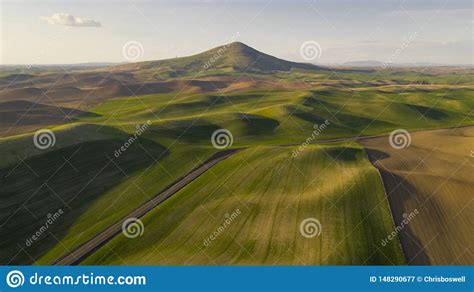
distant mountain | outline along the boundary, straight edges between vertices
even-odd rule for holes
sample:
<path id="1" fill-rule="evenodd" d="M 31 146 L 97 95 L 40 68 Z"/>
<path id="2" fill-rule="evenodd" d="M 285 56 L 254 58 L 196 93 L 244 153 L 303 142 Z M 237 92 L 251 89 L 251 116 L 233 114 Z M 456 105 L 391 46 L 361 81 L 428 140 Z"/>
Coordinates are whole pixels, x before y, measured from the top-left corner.
<path id="1" fill-rule="evenodd" d="M 62 64 L 34 64 L 30 65 L 31 67 L 40 68 L 50 69 L 53 68 L 62 68 L 66 69 L 75 68 L 90 68 L 105 67 L 109 66 L 118 65 L 122 63 L 104 62 L 90 62 L 88 63 L 84 63 Z M 27 64 L 9 64 L 1 65 L 0 63 L 0 69 L 14 69 L 18 68 L 22 69 L 26 68 Z"/>
<path id="2" fill-rule="evenodd" d="M 324 68 L 311 64 L 293 62 L 277 58 L 259 51 L 240 42 L 233 42 L 195 55 L 184 57 L 155 61 L 147 61 L 117 66 L 116 69 L 151 69 L 161 71 L 170 71 L 177 75 L 179 75 L 206 70 L 219 70 L 220 72 L 245 71 L 259 71 L 263 72 L 280 71 L 289 71 L 294 69 L 313 70 L 320 70 Z"/>
<path id="3" fill-rule="evenodd" d="M 356 61 L 346 62 L 342 64 L 343 66 L 354 67 L 381 67 L 383 66 L 383 62 L 371 60 L 363 60 L 359 61 Z"/>
<path id="4" fill-rule="evenodd" d="M 403 63 L 389 64 L 389 66 L 396 67 L 404 67 L 408 68 L 413 67 L 463 67 L 467 68 L 472 67 L 474 66 L 471 64 L 443 64 L 439 63 L 421 62 L 418 62 L 414 63 Z"/>
<path id="5" fill-rule="evenodd" d="M 353 61 L 347 62 L 340 64 L 328 64 L 328 66 L 341 67 L 357 67 L 376 68 L 380 68 L 384 67 L 389 68 L 406 68 L 429 67 L 466 67 L 468 68 L 474 66 L 469 64 L 444 64 L 424 62 L 408 63 L 385 63 L 380 61 L 372 60 L 363 60 L 359 61 Z"/>

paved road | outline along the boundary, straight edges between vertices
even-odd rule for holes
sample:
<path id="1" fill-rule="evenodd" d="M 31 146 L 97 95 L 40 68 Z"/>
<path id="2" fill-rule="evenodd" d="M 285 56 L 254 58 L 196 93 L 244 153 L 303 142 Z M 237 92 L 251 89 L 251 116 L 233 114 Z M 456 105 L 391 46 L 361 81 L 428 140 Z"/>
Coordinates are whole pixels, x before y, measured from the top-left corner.
<path id="1" fill-rule="evenodd" d="M 209 169 L 216 164 L 242 149 L 232 149 L 219 152 L 215 154 L 202 164 L 195 168 L 184 176 L 180 178 L 156 196 L 131 212 L 128 215 L 101 232 L 91 239 L 68 254 L 56 261 L 53 265 L 77 265 L 84 259 L 106 243 L 122 231 L 122 225 L 124 221 L 130 218 L 140 218 L 190 183 Z"/>
<path id="2" fill-rule="evenodd" d="M 56 261 L 53 265 L 76 265 L 96 250 L 102 246 L 122 231 L 122 225 L 124 221 L 130 218 L 140 218 L 190 183 L 206 171 L 219 162 L 229 157 L 242 149 L 232 149 L 219 152 L 210 157 L 209 159 L 176 181 L 156 196 L 128 214 L 126 217 L 115 223 L 73 251 Z M 324 139 L 311 142 L 310 144 L 316 144 L 332 142 L 343 142 L 356 141 L 380 137 L 387 136 L 387 133 L 382 135 L 360 136 L 345 138 Z M 296 146 L 302 143 L 293 143 L 295 144 L 272 145 L 267 146 Z M 439 130 L 441 129 L 431 129 L 427 130 L 410 131 L 413 132 Z M 460 128 L 465 126 L 451 127 L 452 128 Z"/>
<path id="3" fill-rule="evenodd" d="M 126 216 L 95 236 L 91 239 L 72 251 L 57 260 L 53 265 L 77 265 L 88 256 L 101 247 L 118 234 L 122 232 L 122 225 L 124 221 L 130 218 L 140 218 L 190 183 L 216 164 L 243 149 L 231 149 L 222 151 L 215 154 L 206 161 L 170 185 L 163 191 L 147 202 L 135 209 Z M 354 141 L 360 137 L 353 137 L 351 138 L 339 138 L 315 141 L 310 144 L 313 144 L 331 142 Z M 289 146 L 300 145 L 298 144 L 288 144 L 279 146 Z"/>

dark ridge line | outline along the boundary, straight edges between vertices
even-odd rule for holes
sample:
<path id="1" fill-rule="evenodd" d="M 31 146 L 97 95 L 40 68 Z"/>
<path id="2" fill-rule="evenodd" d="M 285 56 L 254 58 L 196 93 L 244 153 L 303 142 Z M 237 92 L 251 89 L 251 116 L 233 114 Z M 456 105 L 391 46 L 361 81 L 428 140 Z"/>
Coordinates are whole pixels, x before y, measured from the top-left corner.
<path id="1" fill-rule="evenodd" d="M 146 202 L 142 204 L 133 210 L 126 216 L 108 227 L 72 251 L 61 257 L 56 260 L 52 265 L 77 265 L 83 260 L 103 246 L 117 235 L 122 232 L 122 225 L 128 218 L 140 218 L 145 215 L 192 182 L 212 167 L 234 154 L 242 150 L 244 148 L 239 148 L 221 151 L 214 154 L 205 161 L 169 185 L 163 190 Z"/>
<path id="2" fill-rule="evenodd" d="M 166 187 L 151 199 L 141 205 L 133 210 L 126 216 L 110 226 L 72 251 L 61 257 L 56 260 L 52 265 L 76 265 L 93 253 L 108 242 L 118 234 L 122 232 L 122 225 L 124 221 L 132 217 L 138 218 L 142 217 L 192 182 L 212 167 L 221 161 L 246 148 L 243 147 L 220 151 L 214 154 L 205 161 Z M 388 136 L 388 134 L 380 134 L 380 135 L 348 137 L 344 138 L 324 139 L 311 142 L 310 144 L 318 144 L 336 142 L 358 142 L 362 140 L 377 138 Z M 454 129 L 468 127 L 473 125 L 463 125 L 444 128 L 425 129 L 413 130 L 412 132 L 433 131 L 447 129 Z M 277 146 L 284 147 L 300 145 L 302 143 L 289 143 L 291 144 L 269 145 L 264 146 Z M 378 171 L 381 177 L 380 170 L 373 164 L 364 146 L 361 145 L 365 152 L 369 161 Z M 382 176 L 381 178 L 385 192 L 387 192 Z M 390 206 L 389 206 L 393 221 L 395 220 Z M 402 249 L 406 258 L 405 250 Z"/>

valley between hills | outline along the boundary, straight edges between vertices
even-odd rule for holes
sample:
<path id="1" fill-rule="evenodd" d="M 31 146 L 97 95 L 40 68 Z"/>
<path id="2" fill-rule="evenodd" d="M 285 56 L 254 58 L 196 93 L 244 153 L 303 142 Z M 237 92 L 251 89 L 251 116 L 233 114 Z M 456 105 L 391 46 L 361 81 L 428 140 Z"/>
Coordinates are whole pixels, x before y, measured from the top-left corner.
<path id="1" fill-rule="evenodd" d="M 474 69 L 458 67 L 390 68 L 335 68 L 285 61 L 236 42 L 188 57 L 89 68 L 67 69 L 57 66 L 0 69 L 0 186 L 0 263 L 7 265 L 87 264 L 96 265 L 472 265 L 474 261 L 472 242 L 474 178 Z M 138 237 L 130 238 L 120 228 L 129 217 L 138 217 L 143 227 Z M 35 134 L 44 129 L 52 132 L 50 147 L 37 147 Z M 317 233 L 307 237 L 301 226 L 306 219 L 317 220 Z M 223 148 L 212 137 L 224 130 L 226 134 Z M 59 209 L 62 214 L 51 224 L 44 225 Z M 393 140 L 393 133 L 403 133 Z"/>

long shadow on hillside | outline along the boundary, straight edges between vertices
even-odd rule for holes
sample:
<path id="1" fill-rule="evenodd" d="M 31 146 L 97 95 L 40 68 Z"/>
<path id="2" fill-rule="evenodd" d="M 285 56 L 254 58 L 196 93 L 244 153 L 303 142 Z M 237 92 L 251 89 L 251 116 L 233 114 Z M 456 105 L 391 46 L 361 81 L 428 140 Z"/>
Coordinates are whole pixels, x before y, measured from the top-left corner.
<path id="1" fill-rule="evenodd" d="M 295 106 L 287 106 L 286 109 L 288 114 L 292 116 L 294 116 L 305 121 L 307 121 L 316 124 L 321 124 L 325 123 L 326 119 L 325 117 L 321 116 L 309 111 L 304 111 L 300 109 L 299 109 Z"/>
<path id="2" fill-rule="evenodd" d="M 208 121 L 204 119 L 197 118 L 195 119 L 189 119 L 177 121 L 173 121 L 166 123 L 150 127 L 149 131 L 153 133 L 158 136 L 172 139 L 177 142 L 179 141 L 183 141 L 191 143 L 197 143 L 201 141 L 208 141 L 210 144 L 210 138 L 213 132 L 221 128 L 221 127 Z"/>
<path id="3" fill-rule="evenodd" d="M 99 222 L 84 217 L 90 208 L 105 193 L 115 187 L 135 172 L 142 170 L 168 155 L 167 149 L 163 146 L 152 141 L 140 138 L 131 143 L 120 155 L 115 155 L 115 151 L 124 146 L 128 136 L 123 132 L 123 136 L 112 139 L 86 142 L 70 146 L 25 159 L 22 163 L 1 169 L 0 218 L 0 261 L 1 265 L 10 264 L 31 264 L 45 253 L 59 244 L 68 231 L 81 217 L 85 220 L 90 220 L 90 227 Z M 50 223 L 45 222 L 61 209 L 64 213 Z M 102 213 L 93 215 L 107 217 Z"/>
<path id="4" fill-rule="evenodd" d="M 0 137 L 5 136 L 35 131 L 36 130 L 49 125 L 56 125 L 70 123 L 78 120 L 79 117 L 89 118 L 98 117 L 101 115 L 95 113 L 69 108 L 31 102 L 24 100 L 17 100 L 13 101 L 0 102 Z"/>
<path id="5" fill-rule="evenodd" d="M 209 143 L 213 133 L 217 130 L 227 127 L 230 129 L 239 128 L 238 131 L 231 130 L 237 140 L 237 134 L 242 137 L 249 136 L 257 136 L 270 135 L 281 124 L 277 120 L 263 116 L 243 113 L 230 113 L 222 120 L 217 120 L 215 124 L 213 120 L 209 121 L 203 118 L 188 119 L 175 121 L 171 121 L 157 125 L 151 126 L 149 131 L 160 137 L 172 139 L 177 142 L 182 141 L 189 143 L 197 143 L 202 142 Z"/>
<path id="6" fill-rule="evenodd" d="M 409 214 L 415 211 L 413 210 L 406 210 L 405 206 L 407 201 L 411 199 L 412 194 L 417 194 L 417 189 L 402 177 L 390 172 L 389 172 L 379 165 L 380 161 L 391 156 L 389 154 L 375 149 L 364 148 L 368 155 L 370 161 L 380 172 L 387 195 L 391 211 L 396 227 L 402 227 L 401 231 L 398 233 L 407 263 L 411 265 L 430 265 L 431 261 L 429 257 L 426 253 L 423 247 L 424 245 L 411 228 L 410 223 L 406 224 L 404 222 Z M 416 220 L 415 216 L 412 220 Z"/>
<path id="7" fill-rule="evenodd" d="M 222 95 L 224 96 L 212 95 L 206 96 L 206 99 L 200 99 L 192 101 L 181 102 L 169 104 L 159 109 L 157 113 L 162 115 L 167 114 L 177 114 L 199 112 L 204 112 L 213 109 L 228 105 L 233 105 L 254 100 L 261 95 L 254 94 L 254 95 L 249 94 L 247 95 Z"/>
<path id="8" fill-rule="evenodd" d="M 345 107 L 331 102 L 326 101 L 317 96 L 322 93 L 315 93 L 311 96 L 304 98 L 301 105 L 305 106 L 308 110 L 299 109 L 294 106 L 290 106 L 287 108 L 289 113 L 290 114 L 306 121 L 314 123 L 320 124 L 327 120 L 331 123 L 331 127 L 336 128 L 340 128 L 353 133 L 359 134 L 359 129 L 370 128 L 388 128 L 392 126 L 392 124 L 378 119 L 374 119 L 365 117 L 353 112 L 347 111 Z"/>
<path id="9" fill-rule="evenodd" d="M 420 115 L 421 115 L 426 118 L 438 121 L 445 119 L 449 116 L 448 114 L 441 110 L 433 108 L 434 107 L 428 107 L 417 105 L 410 104 L 406 104 L 406 105 L 411 111 L 415 112 Z"/>
<path id="10" fill-rule="evenodd" d="M 237 118 L 243 122 L 245 126 L 244 131 L 244 135 L 256 136 L 259 135 L 269 135 L 280 125 L 279 121 L 274 119 L 259 115 L 248 114 L 242 113 L 238 113 Z"/>
<path id="11" fill-rule="evenodd" d="M 392 127 L 392 124 L 378 120 L 373 120 L 363 117 L 351 114 L 344 114 L 344 113 L 335 111 L 332 113 L 322 108 L 314 109 L 310 111 L 299 109 L 295 106 L 287 106 L 286 109 L 288 114 L 295 117 L 308 122 L 319 125 L 325 123 L 326 119 L 329 123 L 328 129 L 342 131 L 342 133 L 357 135 L 363 134 L 360 130 L 368 131 L 373 128 L 388 128 Z"/>
<path id="12" fill-rule="evenodd" d="M 219 104 L 232 104 L 251 101 L 255 100 L 262 97 L 262 94 L 246 94 L 242 95 L 221 95 L 223 96 L 215 95 L 211 95 L 207 97 L 211 104 L 221 105 Z"/>
<path id="13" fill-rule="evenodd" d="M 363 152 L 358 148 L 339 146 L 341 147 L 334 147 L 334 146 L 328 149 L 324 149 L 324 152 L 334 161 L 338 161 L 346 163 L 355 162 L 360 158 L 363 157 Z"/>

